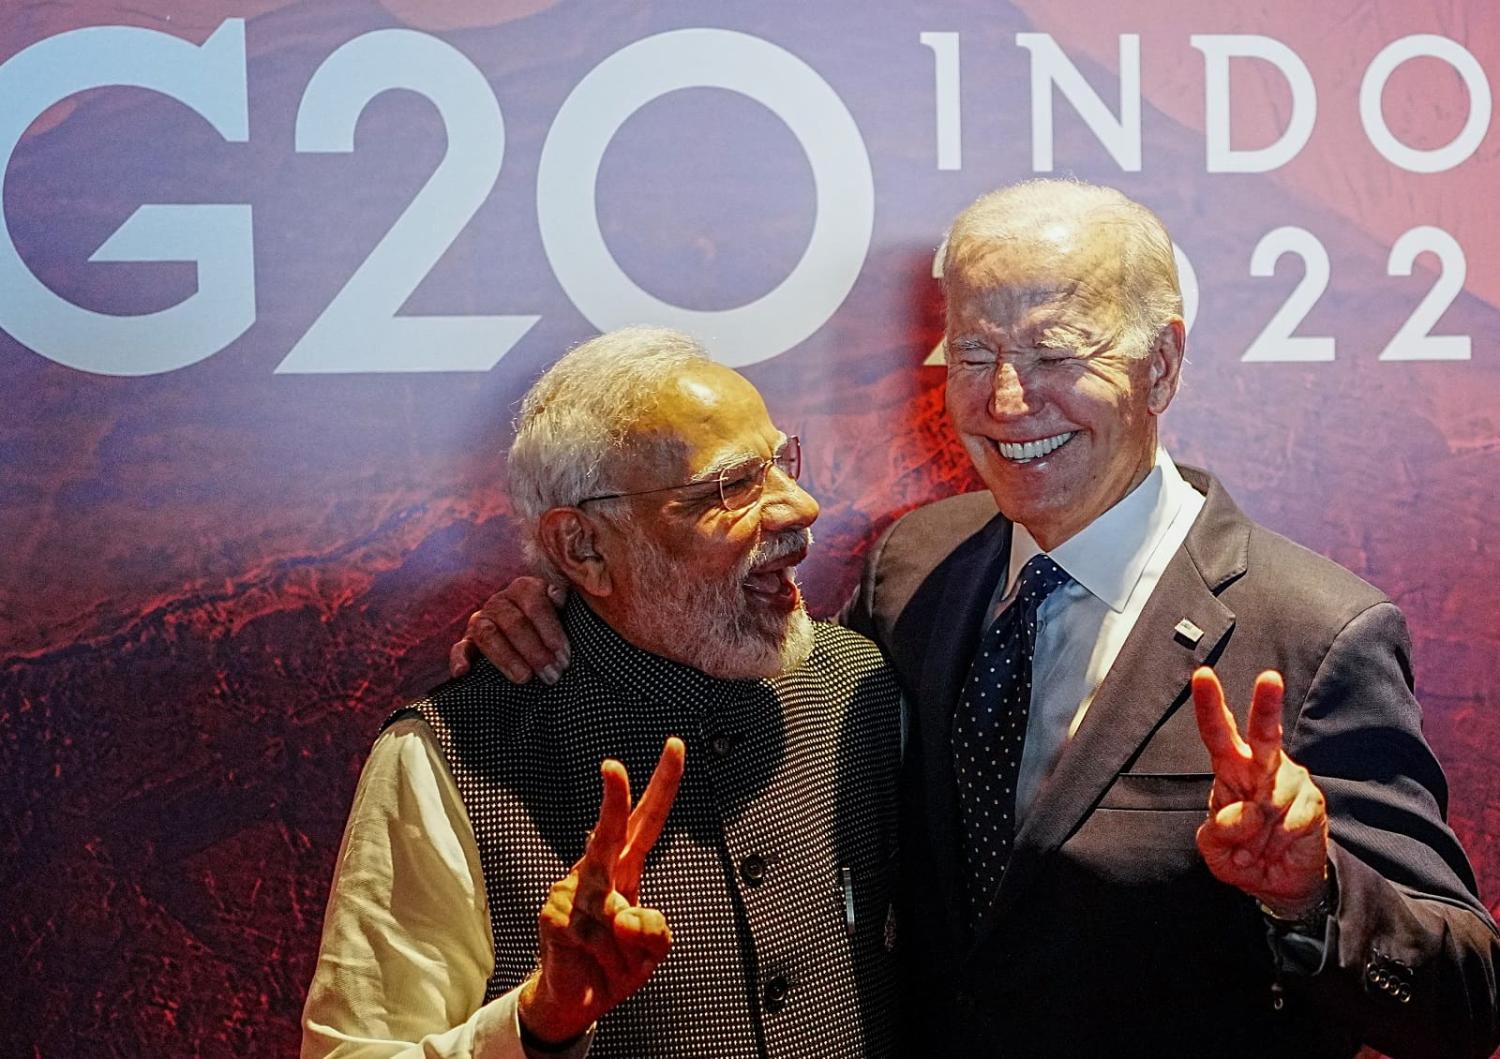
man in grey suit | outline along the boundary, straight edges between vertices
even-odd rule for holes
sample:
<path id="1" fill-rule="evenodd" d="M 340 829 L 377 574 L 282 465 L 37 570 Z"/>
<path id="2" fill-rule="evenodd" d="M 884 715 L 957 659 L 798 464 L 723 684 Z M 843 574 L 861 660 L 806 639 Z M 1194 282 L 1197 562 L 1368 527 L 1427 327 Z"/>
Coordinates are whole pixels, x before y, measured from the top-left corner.
<path id="1" fill-rule="evenodd" d="M 1175 465 L 1159 444 L 1157 423 L 1178 390 L 1185 336 L 1171 242 L 1156 216 L 1112 189 L 1038 180 L 985 195 L 954 222 L 946 252 L 948 415 L 989 492 L 942 500 L 905 515 L 875 545 L 844 621 L 875 639 L 898 674 L 909 707 L 902 796 L 903 945 L 910 1054 L 1023 1055 L 1350 1056 L 1366 1043 L 1397 1056 L 1484 1056 L 1496 1044 L 1496 934 L 1462 850 L 1445 823 L 1446 782 L 1421 733 L 1402 615 L 1381 593 L 1337 566 L 1250 522 L 1209 475 Z M 505 661 L 552 665 L 549 624 L 525 628 L 513 603 L 494 600 L 470 622 L 470 638 Z"/>

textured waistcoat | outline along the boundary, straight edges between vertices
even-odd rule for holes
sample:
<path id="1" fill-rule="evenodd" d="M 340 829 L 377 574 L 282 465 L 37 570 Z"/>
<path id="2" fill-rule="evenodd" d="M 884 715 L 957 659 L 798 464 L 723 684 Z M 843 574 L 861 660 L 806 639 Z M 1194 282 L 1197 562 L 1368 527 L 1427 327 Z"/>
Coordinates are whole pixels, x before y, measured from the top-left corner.
<path id="1" fill-rule="evenodd" d="M 888 1054 L 893 1046 L 896 1005 L 890 912 L 899 739 L 899 691 L 874 645 L 831 624 L 815 624 L 815 648 L 807 664 L 776 680 L 725 681 L 632 647 L 575 598 L 563 613 L 573 650 L 573 664 L 558 684 L 513 686 L 485 662 L 411 707 L 433 728 L 474 827 L 485 880 L 496 958 L 486 1001 L 519 984 L 536 965 L 538 913 L 550 888 L 581 855 L 600 806 L 599 763 L 608 756 L 623 761 L 639 798 L 669 734 L 685 739 L 686 770 L 664 833 L 645 864 L 639 902 L 662 911 L 674 935 L 673 949 L 641 990 L 600 1021 L 591 1056 L 823 1056 Z"/>

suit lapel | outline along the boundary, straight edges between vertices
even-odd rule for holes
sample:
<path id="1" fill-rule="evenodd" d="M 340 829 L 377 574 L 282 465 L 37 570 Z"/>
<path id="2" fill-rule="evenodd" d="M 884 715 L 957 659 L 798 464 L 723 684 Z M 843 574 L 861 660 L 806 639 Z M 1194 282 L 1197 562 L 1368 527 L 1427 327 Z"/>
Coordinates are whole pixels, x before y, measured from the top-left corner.
<path id="1" fill-rule="evenodd" d="M 997 515 L 956 549 L 943 565 L 945 579 L 922 669 L 919 724 L 921 733 L 921 792 L 926 804 L 925 823 L 938 859 L 933 868 L 947 914 L 950 936 L 957 940 L 966 934 L 962 913 L 967 901 L 962 880 L 956 789 L 951 733 L 956 705 L 983 630 L 987 608 L 997 582 L 1007 573 L 1011 532 L 1010 522 Z"/>
<path id="2" fill-rule="evenodd" d="M 1191 673 L 1212 656 L 1233 627 L 1234 615 L 1217 596 L 1222 587 L 1245 571 L 1250 524 L 1211 478 L 1189 468 L 1180 468 L 1185 478 L 1208 494 L 1204 505 L 1183 546 L 1168 565 L 1079 726 L 1029 810 L 1017 837 L 1012 857 L 990 913 L 981 924 L 976 941 L 981 941 L 1017 900 L 1034 877 L 1043 860 L 1066 840 L 1164 718 L 1188 697 Z M 1176 630 L 1183 618 L 1202 633 L 1195 639 Z"/>

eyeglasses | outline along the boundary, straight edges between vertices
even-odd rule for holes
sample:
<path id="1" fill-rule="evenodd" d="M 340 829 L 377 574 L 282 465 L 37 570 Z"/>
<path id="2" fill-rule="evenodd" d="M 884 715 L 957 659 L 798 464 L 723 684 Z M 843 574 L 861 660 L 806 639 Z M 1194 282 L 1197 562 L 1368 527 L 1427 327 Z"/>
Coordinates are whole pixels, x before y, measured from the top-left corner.
<path id="1" fill-rule="evenodd" d="M 774 465 L 793 481 L 799 480 L 801 466 L 801 450 L 799 437 L 789 434 L 771 458 L 754 460 L 737 464 L 720 471 L 717 477 L 651 489 L 595 495 L 578 501 L 579 506 L 590 502 L 653 494 L 716 484 L 721 506 L 728 511 L 738 511 L 750 506 L 762 497 L 767 475 Z"/>

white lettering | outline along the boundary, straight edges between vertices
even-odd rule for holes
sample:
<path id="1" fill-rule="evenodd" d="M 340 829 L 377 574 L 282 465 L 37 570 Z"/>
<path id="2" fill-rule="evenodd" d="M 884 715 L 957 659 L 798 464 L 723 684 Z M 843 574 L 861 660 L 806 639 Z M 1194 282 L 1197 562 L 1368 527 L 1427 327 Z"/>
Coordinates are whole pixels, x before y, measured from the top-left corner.
<path id="1" fill-rule="evenodd" d="M 1033 136 L 1033 171 L 1052 172 L 1054 165 L 1053 139 L 1053 85 L 1059 90 L 1124 171 L 1135 172 L 1141 169 L 1140 66 L 1138 34 L 1122 34 L 1119 39 L 1120 93 L 1120 117 L 1116 118 L 1048 33 L 1017 33 L 1016 43 L 1031 52 L 1031 97 Z"/>
<path id="2" fill-rule="evenodd" d="M 1267 172 L 1289 163 L 1308 142 L 1314 128 L 1317 104 L 1315 87 L 1307 67 L 1290 47 L 1272 38 L 1258 35 L 1192 35 L 1189 43 L 1203 53 L 1205 69 L 1205 123 L 1207 172 Z M 1254 58 L 1270 63 L 1281 73 L 1291 91 L 1292 107 L 1285 129 L 1275 142 L 1263 148 L 1238 150 L 1231 147 L 1230 62 L 1232 58 Z"/>
<path id="3" fill-rule="evenodd" d="M 111 376 L 139 376 L 171 371 L 204 360 L 242 335 L 256 320 L 251 206 L 243 204 L 141 205 L 91 256 L 93 262 L 187 261 L 197 264 L 198 291 L 174 306 L 151 313 L 123 317 L 90 310 L 60 297 L 34 275 L 23 260 L 0 215 L 0 324 L 17 340 L 43 356 L 78 370 Z M 228 19 L 200 46 L 154 30 L 117 26 L 93 27 L 66 32 L 33 44 L 0 66 L 0 203 L 8 163 L 29 124 L 50 105 L 86 89 L 119 85 L 157 91 L 202 115 L 227 142 L 245 142 L 249 136 L 244 20 Z"/>
<path id="4" fill-rule="evenodd" d="M 1367 69 L 1361 84 L 1359 100 L 1360 117 L 1369 140 L 1388 161 L 1410 172 L 1433 173 L 1448 170 L 1466 161 L 1477 150 L 1488 130 L 1492 104 L 1490 88 L 1484 71 L 1472 54 L 1453 40 L 1437 35 L 1419 34 L 1397 39 L 1380 51 Z M 1442 147 L 1427 149 L 1413 148 L 1399 141 L 1389 129 L 1383 113 L 1383 96 L 1385 84 L 1395 69 L 1408 60 L 1418 57 L 1438 58 L 1452 66 L 1462 79 L 1468 92 L 1470 107 L 1464 126 L 1454 139 Z"/>
<path id="5" fill-rule="evenodd" d="M 728 30 L 688 29 L 654 35 L 622 48 L 589 73 L 562 104 L 543 149 L 538 172 L 538 219 L 548 258 L 563 288 L 581 312 L 600 330 L 646 321 L 677 327 L 702 338 L 720 361 L 737 368 L 775 357 L 818 331 L 844 301 L 863 267 L 873 231 L 874 185 L 867 148 L 844 102 L 818 73 L 784 49 L 756 37 Z M 816 212 L 810 241 L 797 265 L 775 289 L 746 305 L 720 311 L 700 311 L 664 302 L 639 287 L 618 265 L 602 237 L 595 205 L 595 187 L 602 157 L 613 135 L 636 110 L 670 91 L 710 86 L 741 93 L 769 108 L 790 128 L 809 160 L 815 181 Z"/>

